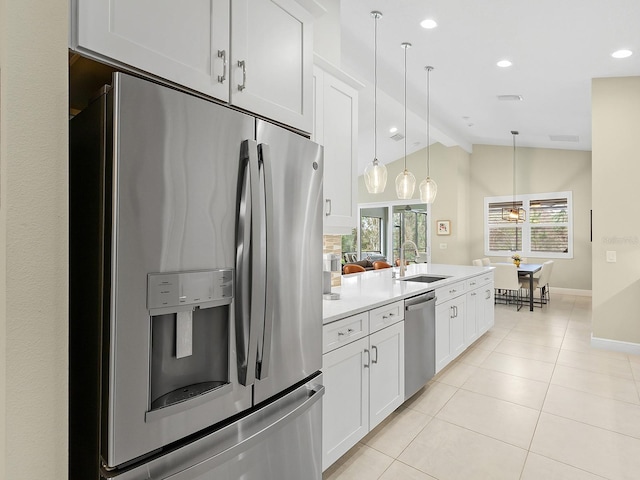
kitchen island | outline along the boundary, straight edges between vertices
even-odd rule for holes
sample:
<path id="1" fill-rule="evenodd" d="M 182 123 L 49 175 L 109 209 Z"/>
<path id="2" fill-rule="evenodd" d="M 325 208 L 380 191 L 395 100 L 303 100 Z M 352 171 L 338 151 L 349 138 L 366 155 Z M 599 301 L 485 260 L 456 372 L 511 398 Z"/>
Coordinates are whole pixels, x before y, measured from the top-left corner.
<path id="1" fill-rule="evenodd" d="M 493 267 L 428 264 L 408 265 L 404 277 L 399 277 L 399 268 L 377 270 L 342 276 L 342 286 L 333 288 L 331 292 L 340 294 L 339 300 L 323 300 L 323 369 L 326 392 L 323 402 L 323 470 L 325 470 L 405 401 L 405 364 L 415 366 L 416 358 L 405 358 L 405 300 L 429 292 L 435 292 L 435 313 L 432 309 L 429 323 L 435 334 L 422 348 L 429 355 L 437 373 L 470 346 L 494 324 L 494 305 Z"/>

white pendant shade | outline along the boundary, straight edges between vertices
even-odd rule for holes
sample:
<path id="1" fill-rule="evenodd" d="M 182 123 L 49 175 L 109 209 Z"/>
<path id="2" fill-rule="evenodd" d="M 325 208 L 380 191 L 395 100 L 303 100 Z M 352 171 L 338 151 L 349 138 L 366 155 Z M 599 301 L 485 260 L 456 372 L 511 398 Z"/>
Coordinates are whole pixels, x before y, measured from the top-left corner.
<path id="1" fill-rule="evenodd" d="M 415 188 L 416 180 L 414 175 L 409 171 L 405 169 L 404 171 L 399 174 L 396 178 L 396 191 L 398 199 L 411 199 L 413 195 Z"/>
<path id="2" fill-rule="evenodd" d="M 365 185 L 369 193 L 382 193 L 385 188 L 387 180 L 387 170 L 385 165 L 379 163 L 376 158 L 372 163 L 367 165 L 364 174 Z"/>
<path id="3" fill-rule="evenodd" d="M 437 185 L 435 181 L 429 177 L 427 177 L 421 182 L 419 186 L 420 192 L 420 198 L 422 202 L 429 204 L 433 203 L 435 199 L 437 192 Z"/>

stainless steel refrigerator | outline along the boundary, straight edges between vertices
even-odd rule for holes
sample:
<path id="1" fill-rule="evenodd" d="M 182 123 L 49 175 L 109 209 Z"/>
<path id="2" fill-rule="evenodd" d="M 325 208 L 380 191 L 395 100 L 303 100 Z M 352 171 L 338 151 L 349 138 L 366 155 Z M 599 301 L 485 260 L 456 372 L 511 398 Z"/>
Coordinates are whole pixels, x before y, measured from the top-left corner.
<path id="1" fill-rule="evenodd" d="M 70 480 L 99 478 L 195 480 L 294 480 L 321 479 L 321 398 L 323 393 L 321 369 L 322 289 L 322 148 L 304 137 L 254 117 L 199 97 L 119 72 L 90 105 L 70 122 Z"/>

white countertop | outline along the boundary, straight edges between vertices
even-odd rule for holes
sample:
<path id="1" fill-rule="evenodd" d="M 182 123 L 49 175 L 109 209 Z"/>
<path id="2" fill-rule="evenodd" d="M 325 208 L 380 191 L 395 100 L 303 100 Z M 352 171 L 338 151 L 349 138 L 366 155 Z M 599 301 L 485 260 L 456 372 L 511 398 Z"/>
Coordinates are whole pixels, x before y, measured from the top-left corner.
<path id="1" fill-rule="evenodd" d="M 342 276 L 342 283 L 340 287 L 332 287 L 332 293 L 340 293 L 340 300 L 323 300 L 323 325 L 340 319 L 390 303 L 430 291 L 445 285 L 476 276 L 494 268 L 485 266 L 480 267 L 460 265 L 428 264 L 422 263 L 408 265 L 405 278 L 421 274 L 427 274 L 448 276 L 448 278 L 431 283 L 410 282 L 401 280 L 398 275 L 399 268 L 376 270 Z M 396 271 L 396 278 L 392 278 L 392 271 Z"/>

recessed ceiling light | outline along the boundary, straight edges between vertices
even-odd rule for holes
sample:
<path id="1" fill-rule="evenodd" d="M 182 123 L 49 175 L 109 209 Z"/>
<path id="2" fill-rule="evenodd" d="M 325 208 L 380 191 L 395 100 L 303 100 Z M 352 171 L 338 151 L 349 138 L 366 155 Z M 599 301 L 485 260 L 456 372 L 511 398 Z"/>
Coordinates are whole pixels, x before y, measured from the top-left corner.
<path id="1" fill-rule="evenodd" d="M 432 29 L 436 27 L 438 25 L 436 21 L 432 19 L 425 19 L 420 23 L 421 27 L 425 28 L 426 29 Z"/>
<path id="2" fill-rule="evenodd" d="M 629 50 L 623 49 L 611 53 L 613 54 L 610 55 L 614 58 L 626 58 L 632 55 L 633 52 Z"/>
<path id="3" fill-rule="evenodd" d="M 390 134 L 391 132 L 392 134 L 397 132 L 398 130 L 398 128 L 396 127 L 391 127 L 389 130 Z"/>
<path id="4" fill-rule="evenodd" d="M 512 62 L 508 60 L 501 60 L 497 62 L 497 66 L 504 68 L 512 66 Z"/>

